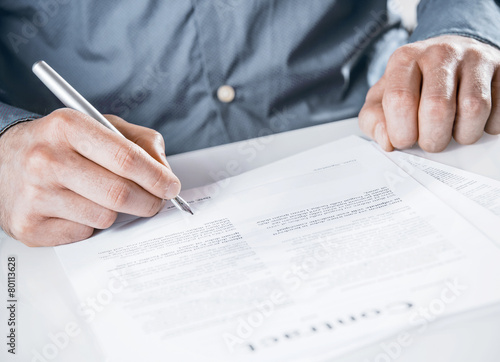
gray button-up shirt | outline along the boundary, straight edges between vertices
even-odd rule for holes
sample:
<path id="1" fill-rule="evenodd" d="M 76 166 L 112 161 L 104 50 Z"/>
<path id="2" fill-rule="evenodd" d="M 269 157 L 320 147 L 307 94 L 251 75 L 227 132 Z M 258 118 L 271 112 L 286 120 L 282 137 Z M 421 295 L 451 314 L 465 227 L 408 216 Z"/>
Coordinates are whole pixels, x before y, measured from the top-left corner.
<path id="1" fill-rule="evenodd" d="M 377 57 L 384 58 L 379 49 L 393 50 L 390 45 L 381 47 L 380 42 L 391 44 L 401 43 L 401 32 L 397 17 L 388 11 L 386 0 L 125 0 L 121 1 L 91 0 L 0 0 L 0 132 L 17 122 L 47 114 L 62 106 L 31 72 L 31 65 L 38 60 L 44 59 L 103 113 L 117 114 L 128 121 L 156 129 L 164 135 L 168 154 L 191 150 L 336 120 L 357 115 L 369 87 L 367 74 Z M 446 34 L 463 34 L 497 46 L 500 42 L 500 17 L 499 2 L 494 0 L 422 0 L 419 10 L 419 24 L 410 41 Z"/>

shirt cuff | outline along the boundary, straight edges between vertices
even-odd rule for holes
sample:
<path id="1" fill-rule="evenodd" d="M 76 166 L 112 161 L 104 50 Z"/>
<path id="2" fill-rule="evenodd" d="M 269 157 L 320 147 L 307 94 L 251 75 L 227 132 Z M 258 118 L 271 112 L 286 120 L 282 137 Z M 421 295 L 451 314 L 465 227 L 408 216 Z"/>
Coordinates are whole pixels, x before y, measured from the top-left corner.
<path id="1" fill-rule="evenodd" d="M 41 115 L 11 106 L 5 104 L 0 102 L 0 136 L 4 134 L 9 128 L 15 125 L 20 123 L 37 119 L 42 117 Z"/>
<path id="2" fill-rule="evenodd" d="M 493 46 L 500 49 L 500 10 L 500 6 L 498 2 L 494 0 L 455 0 L 451 1 L 439 0 L 422 0 L 419 5 L 418 10 L 418 25 L 410 38 L 410 42 L 414 42 L 442 35 L 458 35 L 473 38 Z"/>

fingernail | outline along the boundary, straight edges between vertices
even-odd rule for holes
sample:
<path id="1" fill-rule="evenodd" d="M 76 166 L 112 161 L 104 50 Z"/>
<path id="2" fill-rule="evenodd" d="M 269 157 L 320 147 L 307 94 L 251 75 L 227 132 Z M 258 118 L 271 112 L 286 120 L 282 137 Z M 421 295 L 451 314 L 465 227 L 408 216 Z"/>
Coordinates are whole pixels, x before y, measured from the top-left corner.
<path id="1" fill-rule="evenodd" d="M 174 182 L 168 185 L 165 194 L 165 199 L 170 199 L 174 198 L 179 195 L 180 191 L 180 186 L 179 182 L 175 181 Z"/>

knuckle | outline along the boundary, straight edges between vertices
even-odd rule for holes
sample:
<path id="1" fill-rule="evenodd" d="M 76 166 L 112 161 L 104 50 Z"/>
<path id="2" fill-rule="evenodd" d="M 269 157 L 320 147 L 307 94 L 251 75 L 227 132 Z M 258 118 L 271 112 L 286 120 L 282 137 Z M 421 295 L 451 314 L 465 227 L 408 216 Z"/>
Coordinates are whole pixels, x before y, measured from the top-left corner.
<path id="1" fill-rule="evenodd" d="M 417 142 L 417 136 L 416 134 L 406 133 L 408 132 L 402 133 L 399 132 L 391 136 L 391 142 L 395 147 L 399 149 L 403 149 L 411 147 Z"/>
<path id="2" fill-rule="evenodd" d="M 103 115 L 106 119 L 112 123 L 114 122 L 125 121 L 122 118 L 114 114 L 103 114 Z"/>
<path id="3" fill-rule="evenodd" d="M 123 172 L 127 173 L 132 171 L 135 169 L 139 156 L 139 152 L 137 146 L 131 143 L 127 144 L 129 145 L 123 147 L 119 147 L 114 156 L 114 160 L 118 166 Z"/>
<path id="4" fill-rule="evenodd" d="M 46 116 L 46 121 L 48 125 L 55 126 L 59 125 L 60 122 L 64 122 L 68 120 L 68 116 L 69 110 L 64 108 L 60 109 L 57 109 L 52 112 L 47 118 Z"/>
<path id="5" fill-rule="evenodd" d="M 446 143 L 442 142 L 437 142 L 431 139 L 426 138 L 424 139 L 419 140 L 419 146 L 425 151 L 431 153 L 437 153 L 443 151 L 446 147 L 449 142 Z"/>
<path id="6" fill-rule="evenodd" d="M 429 95 L 422 98 L 424 104 L 423 111 L 426 119 L 441 121 L 454 117 L 456 109 L 456 105 L 452 98 L 444 95 Z"/>
<path id="7" fill-rule="evenodd" d="M 461 144 L 462 145 L 469 145 L 473 144 L 478 141 L 481 136 L 476 134 L 467 133 L 461 132 L 456 132 L 453 137 L 457 143 Z"/>
<path id="8" fill-rule="evenodd" d="M 426 152 L 435 153 L 440 152 L 446 149 L 452 138 L 453 131 L 452 129 L 452 125 L 444 122 L 439 122 L 442 120 L 438 120 L 438 122 L 434 122 L 434 124 L 428 122 L 426 126 L 424 131 L 421 130 L 418 141 L 419 146 Z"/>
<path id="9" fill-rule="evenodd" d="M 69 108 L 60 108 L 55 110 L 50 114 L 57 118 L 63 119 L 67 119 L 68 117 L 74 110 L 73 110 Z"/>
<path id="10" fill-rule="evenodd" d="M 419 99 L 419 95 L 407 89 L 388 89 L 384 96 L 384 102 L 387 106 L 392 107 L 398 107 L 418 104 Z"/>
<path id="11" fill-rule="evenodd" d="M 168 180 L 167 179 L 166 173 L 163 169 L 163 167 L 154 167 L 154 176 L 152 177 L 152 181 L 150 185 L 151 189 L 154 190 L 161 188 L 164 190 Z M 163 184 L 163 189 L 162 187 Z"/>
<path id="12" fill-rule="evenodd" d="M 50 127 L 56 130 L 60 130 L 61 126 L 65 126 L 70 123 L 71 119 L 72 111 L 64 108 L 65 109 L 58 109 L 52 112 L 46 121 L 49 127 Z"/>
<path id="13" fill-rule="evenodd" d="M 447 42 L 442 42 L 430 45 L 426 50 L 426 56 L 432 58 L 445 58 L 445 59 L 458 56 L 459 52 L 458 48 L 454 44 Z"/>
<path id="14" fill-rule="evenodd" d="M 411 44 L 412 45 L 409 45 L 403 46 L 395 50 L 389 61 L 392 62 L 397 62 L 406 64 L 411 62 L 416 61 L 418 55 L 418 51 L 415 46 Z"/>
<path id="15" fill-rule="evenodd" d="M 373 138 L 374 136 L 374 132 L 376 125 L 380 122 L 381 114 L 383 117 L 383 113 L 382 104 L 374 105 L 371 106 L 365 105 L 360 112 L 358 118 L 358 123 L 360 128 L 364 133 Z"/>
<path id="16" fill-rule="evenodd" d="M 459 104 L 459 111 L 461 116 L 468 118 L 474 118 L 487 112 L 491 109 L 491 98 L 490 98 L 483 94 L 476 94 L 474 95 L 468 95 L 462 98 Z"/>
<path id="17" fill-rule="evenodd" d="M 36 214 L 36 209 L 45 202 L 47 201 L 44 196 L 43 187 L 37 184 L 30 185 L 32 184 L 24 184 L 21 190 L 23 196 L 22 197 L 23 210 L 29 214 Z"/>
<path id="18" fill-rule="evenodd" d="M 111 210 L 107 209 L 103 209 L 97 216 L 96 223 L 95 221 L 96 228 L 101 229 L 106 229 L 110 227 L 115 222 L 117 217 L 117 213 Z"/>
<path id="19" fill-rule="evenodd" d="M 365 131 L 366 130 L 373 119 L 373 110 L 365 104 L 361 110 L 358 116 L 358 123 L 360 128 Z"/>
<path id="20" fill-rule="evenodd" d="M 24 169 L 30 174 L 30 176 L 36 175 L 40 175 L 44 174 L 48 172 L 51 164 L 55 162 L 55 158 L 50 150 L 48 146 L 41 144 L 36 144 L 31 147 L 26 151 L 23 164 Z"/>
<path id="21" fill-rule="evenodd" d="M 74 242 L 84 240 L 89 238 L 93 235 L 94 229 L 94 228 L 87 226 L 81 225 L 77 227 L 75 227 L 75 230 L 72 230 L 71 235 L 68 239 L 69 241 L 67 242 Z"/>
<path id="22" fill-rule="evenodd" d="M 488 54 L 483 50 L 485 49 L 478 46 L 469 46 L 465 51 L 465 56 L 466 60 L 471 61 L 475 63 L 480 63 L 486 61 L 488 58 Z"/>
<path id="23" fill-rule="evenodd" d="M 155 141 L 153 142 L 164 143 L 164 139 L 162 135 L 162 134 L 155 130 L 151 129 L 150 128 L 149 134 L 150 132 L 150 137 Z"/>
<path id="24" fill-rule="evenodd" d="M 51 142 L 64 143 L 64 142 L 68 143 L 67 134 L 72 126 L 74 125 L 73 118 L 75 111 L 69 109 L 63 108 L 65 109 L 58 109 L 54 111 L 46 118 L 45 122 L 46 122 L 45 126 L 50 136 Z"/>
<path id="25" fill-rule="evenodd" d="M 14 238 L 25 243 L 30 241 L 32 236 L 35 232 L 35 223 L 31 221 L 30 222 L 31 218 L 27 215 L 28 216 L 14 216 L 11 220 L 9 232 Z"/>
<path id="26" fill-rule="evenodd" d="M 376 88 L 378 87 L 376 83 L 375 85 L 370 88 L 367 93 L 365 99 L 365 104 L 368 102 L 373 100 L 376 99 L 377 90 Z"/>
<path id="27" fill-rule="evenodd" d="M 497 118 L 490 118 L 487 123 L 485 127 L 485 132 L 492 135 L 499 135 L 500 133 L 500 117 L 495 117 Z"/>
<path id="28" fill-rule="evenodd" d="M 93 234 L 94 233 L 94 229 L 90 227 L 86 227 L 82 230 L 81 234 L 82 232 L 81 238 L 82 236 L 82 240 L 90 238 Z"/>
<path id="29" fill-rule="evenodd" d="M 107 191 L 106 199 L 112 207 L 112 209 L 117 211 L 123 208 L 128 202 L 130 198 L 132 192 L 131 188 L 128 183 L 121 180 L 116 180 Z"/>
<path id="30" fill-rule="evenodd" d="M 45 218 L 43 215 L 43 209 L 40 209 L 40 204 L 45 202 L 41 189 L 38 185 L 30 185 L 24 184 L 22 188 L 19 190 L 20 196 L 17 200 L 14 206 L 6 217 L 5 222 L 6 222 L 5 229 L 10 236 L 30 246 L 33 241 L 33 245 L 38 245 L 40 237 L 39 228 L 43 225 Z"/>
<path id="31" fill-rule="evenodd" d="M 438 87 L 438 89 L 445 89 L 449 91 L 454 87 L 457 80 L 458 70 L 457 72 L 459 60 L 457 56 L 445 52 L 441 52 L 438 50 L 428 50 L 424 54 L 420 63 L 420 67 L 422 71 L 423 79 L 423 83 L 429 82 L 429 86 Z"/>
<path id="32" fill-rule="evenodd" d="M 150 209 L 146 215 L 144 216 L 149 217 L 151 217 L 157 214 L 160 210 L 162 206 L 162 200 L 158 198 L 155 198 L 151 205 Z"/>
<path id="33" fill-rule="evenodd" d="M 145 128 L 145 132 L 141 138 L 142 142 L 146 143 L 147 144 L 151 144 L 158 145 L 164 149 L 165 145 L 164 139 L 162 134 L 155 130 L 151 129 Z"/>
<path id="34" fill-rule="evenodd" d="M 63 226 L 63 230 L 60 230 L 58 237 L 54 239 L 50 239 L 45 241 L 44 246 L 56 246 L 68 244 L 90 238 L 93 234 L 94 228 L 84 225 L 78 224 L 68 226 Z"/>

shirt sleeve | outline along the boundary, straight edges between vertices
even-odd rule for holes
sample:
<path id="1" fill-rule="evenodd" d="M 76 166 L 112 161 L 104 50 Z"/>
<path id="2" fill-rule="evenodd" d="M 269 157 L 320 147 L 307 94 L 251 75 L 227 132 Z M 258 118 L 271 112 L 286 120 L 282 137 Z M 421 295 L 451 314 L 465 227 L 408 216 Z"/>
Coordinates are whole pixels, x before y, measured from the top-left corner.
<path id="1" fill-rule="evenodd" d="M 27 111 L 8 105 L 4 103 L 0 102 L 0 136 L 9 128 L 14 125 L 23 122 L 36 119 L 42 117 L 35 113 Z"/>
<path id="2" fill-rule="evenodd" d="M 411 37 L 409 41 L 413 42 L 447 34 L 459 35 L 469 37 L 500 48 L 500 0 L 421 0 L 418 9 L 418 25 Z"/>

